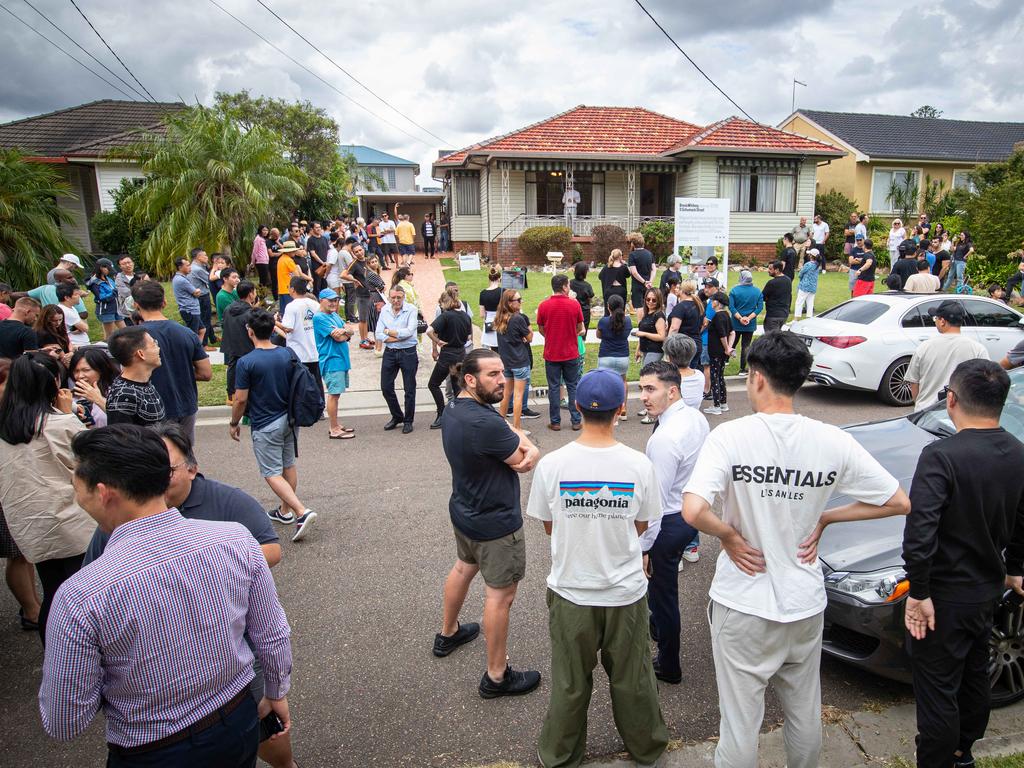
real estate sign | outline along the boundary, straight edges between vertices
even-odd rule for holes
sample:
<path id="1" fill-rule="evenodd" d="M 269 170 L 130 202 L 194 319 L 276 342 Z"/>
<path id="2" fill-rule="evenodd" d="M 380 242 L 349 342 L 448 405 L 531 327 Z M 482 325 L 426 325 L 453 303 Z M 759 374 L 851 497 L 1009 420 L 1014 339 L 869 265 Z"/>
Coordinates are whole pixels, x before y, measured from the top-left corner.
<path id="1" fill-rule="evenodd" d="M 683 258 L 682 268 L 699 281 L 708 274 L 705 264 L 708 257 L 715 256 L 723 273 L 727 274 L 728 260 L 730 200 L 726 198 L 690 198 L 681 197 L 675 198 L 674 213 L 675 230 L 674 237 L 674 252 Z"/>

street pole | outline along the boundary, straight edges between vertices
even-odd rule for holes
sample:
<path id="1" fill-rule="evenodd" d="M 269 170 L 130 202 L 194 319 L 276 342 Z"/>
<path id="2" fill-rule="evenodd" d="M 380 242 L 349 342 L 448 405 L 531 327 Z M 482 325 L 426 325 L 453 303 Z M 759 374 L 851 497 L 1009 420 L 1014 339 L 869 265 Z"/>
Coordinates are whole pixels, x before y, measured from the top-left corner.
<path id="1" fill-rule="evenodd" d="M 795 94 L 796 86 L 799 85 L 806 87 L 807 84 L 794 78 L 792 88 L 791 113 L 795 111 Z"/>

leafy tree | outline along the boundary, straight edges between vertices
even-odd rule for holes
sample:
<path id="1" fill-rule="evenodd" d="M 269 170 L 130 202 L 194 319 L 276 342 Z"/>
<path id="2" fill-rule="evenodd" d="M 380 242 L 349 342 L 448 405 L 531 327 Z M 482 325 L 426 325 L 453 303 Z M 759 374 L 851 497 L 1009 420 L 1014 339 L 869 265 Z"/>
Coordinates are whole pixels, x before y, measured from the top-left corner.
<path id="1" fill-rule="evenodd" d="M 72 215 L 57 205 L 56 196 L 71 196 L 70 186 L 52 166 L 28 161 L 23 153 L 14 149 L 0 150 L 0 279 L 16 287 L 30 288 L 42 282 L 48 269 L 53 265 L 60 254 L 67 252 L 82 252 L 80 245 L 67 238 L 60 226 L 73 223 Z"/>
<path id="2" fill-rule="evenodd" d="M 659 261 L 664 261 L 671 254 L 674 244 L 674 223 L 661 220 L 650 220 L 640 224 L 639 231 L 644 237 L 645 245 Z"/>
<path id="3" fill-rule="evenodd" d="M 944 111 L 930 105 L 924 105 L 919 107 L 909 115 L 913 117 L 934 118 L 940 118 Z"/>
<path id="4" fill-rule="evenodd" d="M 825 257 L 827 261 L 831 261 L 843 258 L 843 246 L 844 240 L 842 232 L 849 218 L 850 214 L 858 210 L 856 202 L 835 189 L 816 195 L 814 212 L 821 215 L 822 219 L 830 225 L 830 235 L 825 245 Z"/>
<path id="5" fill-rule="evenodd" d="M 1013 271 L 1019 259 L 1018 252 L 1024 242 L 1024 207 L 1020 204 L 1024 196 L 1024 150 L 1017 150 L 1006 162 L 985 164 L 977 167 L 972 175 L 979 192 L 966 200 L 964 224 L 971 233 L 977 253 L 968 264 L 968 271 L 972 281 L 979 285 L 992 281 L 1004 281 Z"/>
<path id="6" fill-rule="evenodd" d="M 149 138 L 122 152 L 140 162 L 147 177 L 144 184 L 124 198 L 124 210 L 135 226 L 153 226 L 140 254 L 151 270 L 164 275 L 173 271 L 173 260 L 197 245 L 230 254 L 236 248 L 242 262 L 247 255 L 242 239 L 277 207 L 294 205 L 302 196 L 307 174 L 284 157 L 286 150 L 278 135 L 258 124 L 247 130 L 238 122 L 217 111 L 199 106 L 166 118 L 167 130 L 165 136 Z"/>
<path id="7" fill-rule="evenodd" d="M 136 180 L 123 178 L 117 190 L 113 191 L 114 209 L 110 211 L 102 211 L 95 214 L 90 223 L 94 242 L 102 252 L 116 256 L 127 254 L 139 262 L 145 241 L 151 231 L 151 227 L 141 227 L 134 223 L 124 210 L 124 202 L 127 197 L 138 189 L 139 184 Z"/>

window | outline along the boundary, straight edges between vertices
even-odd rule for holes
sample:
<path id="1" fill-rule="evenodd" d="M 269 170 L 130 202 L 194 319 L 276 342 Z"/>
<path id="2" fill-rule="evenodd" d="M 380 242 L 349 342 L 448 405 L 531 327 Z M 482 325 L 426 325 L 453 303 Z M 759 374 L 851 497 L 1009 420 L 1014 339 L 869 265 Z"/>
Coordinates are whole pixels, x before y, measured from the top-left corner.
<path id="1" fill-rule="evenodd" d="M 952 176 L 952 188 L 957 189 L 966 189 L 972 193 L 976 193 L 977 189 L 971 177 L 972 170 L 964 169 L 954 170 Z"/>
<path id="2" fill-rule="evenodd" d="M 823 313 L 818 317 L 858 324 L 868 325 L 886 313 L 889 308 L 886 304 L 876 301 L 855 301 L 851 300 L 838 305 Z"/>
<path id="3" fill-rule="evenodd" d="M 796 212 L 796 168 L 791 166 L 782 166 L 752 163 L 747 165 L 722 165 L 719 169 L 719 197 L 728 197 L 731 201 L 730 210 L 736 212 Z"/>
<path id="4" fill-rule="evenodd" d="M 526 215 L 562 216 L 564 212 L 563 198 L 565 191 L 565 171 L 527 171 L 526 176 Z M 580 216 L 604 216 L 605 186 L 605 172 L 592 172 L 576 171 L 574 175 L 574 188 L 581 194 L 576 213 Z"/>
<path id="5" fill-rule="evenodd" d="M 934 328 L 934 319 L 929 313 L 929 309 L 936 308 L 947 299 L 934 299 L 917 305 L 903 316 L 901 323 L 902 327 L 907 328 L 919 329 L 924 328 Z"/>
<path id="6" fill-rule="evenodd" d="M 480 215 L 480 183 L 479 172 L 475 171 L 457 173 L 455 180 L 455 215 Z"/>
<path id="7" fill-rule="evenodd" d="M 640 216 L 673 216 L 674 185 L 675 179 L 674 174 L 646 173 L 640 173 Z"/>
<path id="8" fill-rule="evenodd" d="M 872 181 L 871 203 L 870 208 L 872 212 L 887 213 L 897 213 L 896 209 L 890 196 L 890 191 L 894 183 L 903 189 L 919 189 L 920 172 L 915 170 L 874 169 Z M 916 200 L 912 207 L 915 211 L 917 207 Z"/>
<path id="9" fill-rule="evenodd" d="M 390 166 L 387 170 L 387 185 L 389 190 L 396 190 L 396 169 Z"/>
<path id="10" fill-rule="evenodd" d="M 963 299 L 967 315 L 964 325 L 969 326 L 993 328 L 1002 328 L 1019 327 L 1020 316 L 1009 308 L 996 303 L 977 299 Z"/>

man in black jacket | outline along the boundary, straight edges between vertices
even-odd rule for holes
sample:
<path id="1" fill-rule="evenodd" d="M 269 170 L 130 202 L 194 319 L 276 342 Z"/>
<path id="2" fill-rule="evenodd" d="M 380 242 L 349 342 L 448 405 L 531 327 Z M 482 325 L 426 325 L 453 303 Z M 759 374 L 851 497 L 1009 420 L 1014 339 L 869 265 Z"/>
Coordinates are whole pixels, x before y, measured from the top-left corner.
<path id="1" fill-rule="evenodd" d="M 985 734 L 990 710 L 989 642 L 993 621 L 993 610 L 1006 586 L 1024 596 L 1024 472 L 1024 444 L 998 425 L 1010 385 L 1008 374 L 992 361 L 974 358 L 957 365 L 944 392 L 947 409 L 957 434 L 931 443 L 922 451 L 910 490 L 911 511 L 904 528 L 903 556 L 909 581 L 909 594 L 905 609 L 917 710 L 917 766 L 932 768 L 939 766 L 973 766 L 972 745 Z"/>
<path id="2" fill-rule="evenodd" d="M 891 265 L 890 273 L 899 275 L 901 282 L 901 289 L 905 286 L 910 278 L 918 273 L 918 265 L 916 256 L 917 246 L 912 240 L 907 239 L 901 242 L 898 247 L 898 251 L 899 257 L 895 263 Z"/>
<path id="3" fill-rule="evenodd" d="M 768 332 L 780 330 L 788 317 L 792 300 L 792 279 L 784 274 L 785 264 L 781 261 L 777 260 L 770 263 L 768 267 L 770 278 L 762 290 L 765 308 L 764 331 Z"/>
<path id="4" fill-rule="evenodd" d="M 780 272 L 788 277 L 791 281 L 795 279 L 795 273 L 798 256 L 797 250 L 794 245 L 794 236 L 790 233 L 783 234 L 783 251 L 781 255 L 782 268 Z"/>
<path id="5" fill-rule="evenodd" d="M 232 401 L 235 390 L 235 362 L 255 348 L 249 336 L 246 325 L 250 313 L 258 302 L 255 286 L 251 281 L 243 280 L 237 287 L 236 292 L 239 298 L 228 306 L 221 321 L 221 349 L 227 368 L 226 376 L 228 404 Z"/>

